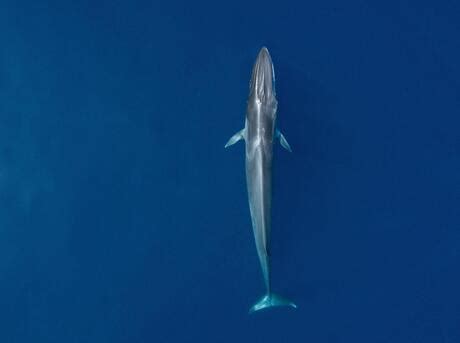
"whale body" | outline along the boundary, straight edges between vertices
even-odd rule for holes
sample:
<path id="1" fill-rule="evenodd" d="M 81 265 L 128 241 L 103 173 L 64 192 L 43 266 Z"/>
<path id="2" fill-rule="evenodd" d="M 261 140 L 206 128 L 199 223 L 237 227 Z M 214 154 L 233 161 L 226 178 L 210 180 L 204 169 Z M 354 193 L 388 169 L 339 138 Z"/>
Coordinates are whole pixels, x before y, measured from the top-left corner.
<path id="1" fill-rule="evenodd" d="M 272 176 L 273 142 L 278 138 L 282 146 L 289 151 L 291 151 L 289 144 L 282 133 L 275 127 L 277 112 L 277 103 L 275 88 L 275 75 L 272 60 L 267 48 L 263 47 L 260 51 L 252 70 L 245 122 L 245 127 L 230 138 L 225 147 L 231 146 L 240 140 L 244 140 L 246 148 L 246 178 L 249 204 L 253 231 L 258 255 L 263 275 L 266 292 L 264 296 L 251 307 L 250 312 L 256 311 L 275 306 L 286 306 L 297 307 L 293 302 L 272 292 L 270 273 L 270 241 L 271 219 Z"/>

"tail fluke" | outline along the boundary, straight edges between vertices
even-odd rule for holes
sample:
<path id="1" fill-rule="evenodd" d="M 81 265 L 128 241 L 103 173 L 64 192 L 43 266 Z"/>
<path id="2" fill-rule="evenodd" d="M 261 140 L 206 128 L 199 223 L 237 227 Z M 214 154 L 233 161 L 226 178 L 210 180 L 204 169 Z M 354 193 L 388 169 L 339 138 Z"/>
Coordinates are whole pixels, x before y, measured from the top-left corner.
<path id="1" fill-rule="evenodd" d="M 273 293 L 269 293 L 269 294 L 264 295 L 257 303 L 253 305 L 249 311 L 249 313 L 251 313 L 264 309 L 277 306 L 289 306 L 297 309 L 297 305 L 291 301 L 278 295 Z"/>

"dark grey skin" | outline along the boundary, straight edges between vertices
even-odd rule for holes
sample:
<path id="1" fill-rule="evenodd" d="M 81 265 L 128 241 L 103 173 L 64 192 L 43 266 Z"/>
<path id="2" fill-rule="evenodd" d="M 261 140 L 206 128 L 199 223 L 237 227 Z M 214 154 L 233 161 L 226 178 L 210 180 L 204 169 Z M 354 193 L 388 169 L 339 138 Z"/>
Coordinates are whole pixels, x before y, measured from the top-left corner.
<path id="1" fill-rule="evenodd" d="M 249 204 L 255 241 L 264 279 L 266 294 L 251 308 L 250 312 L 274 306 L 288 306 L 297 307 L 294 303 L 273 293 L 271 289 L 270 266 L 270 242 L 271 220 L 272 175 L 273 143 L 275 138 L 279 138 L 282 146 L 291 152 L 289 144 L 281 133 L 275 127 L 277 112 L 277 103 L 275 89 L 275 78 L 273 64 L 268 50 L 264 47 L 260 51 L 253 67 L 246 113 L 245 128 L 234 135 L 228 142 L 225 147 L 232 145 L 244 138 L 246 149 L 246 176 Z"/>

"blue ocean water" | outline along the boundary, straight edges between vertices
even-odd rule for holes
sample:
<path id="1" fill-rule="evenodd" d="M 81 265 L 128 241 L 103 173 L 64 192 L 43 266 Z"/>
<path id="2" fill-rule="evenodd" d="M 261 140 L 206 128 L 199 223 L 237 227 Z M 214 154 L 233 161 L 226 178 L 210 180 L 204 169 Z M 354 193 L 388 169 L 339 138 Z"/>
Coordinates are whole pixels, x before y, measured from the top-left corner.
<path id="1" fill-rule="evenodd" d="M 253 2 L 61 1 L 0 1 L 0 343 L 43 342 L 433 342 L 460 342 L 460 44 L 460 4 L 455 1 L 391 1 Z M 263 294 L 263 284 L 252 235 L 245 185 L 243 143 L 225 151 L 224 144 L 243 124 L 251 67 L 261 46 L 268 46 L 275 65 L 279 106 L 278 123 L 293 149 L 292 155 L 275 146 L 272 249 L 273 288 L 297 302 L 298 309 L 279 309 L 247 315 L 248 308 Z"/>

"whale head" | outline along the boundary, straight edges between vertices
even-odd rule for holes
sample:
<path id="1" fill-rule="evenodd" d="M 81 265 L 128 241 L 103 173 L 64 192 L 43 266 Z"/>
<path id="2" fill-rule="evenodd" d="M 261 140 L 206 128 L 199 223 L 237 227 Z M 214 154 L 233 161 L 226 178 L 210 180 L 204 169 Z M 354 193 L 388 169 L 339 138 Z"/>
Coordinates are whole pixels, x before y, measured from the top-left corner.
<path id="1" fill-rule="evenodd" d="M 253 97 L 257 100 L 262 103 L 272 102 L 275 98 L 275 77 L 273 65 L 272 60 L 267 48 L 263 47 L 260 51 L 258 55 L 255 63 L 252 70 L 252 75 L 250 85 L 250 97 Z"/>

